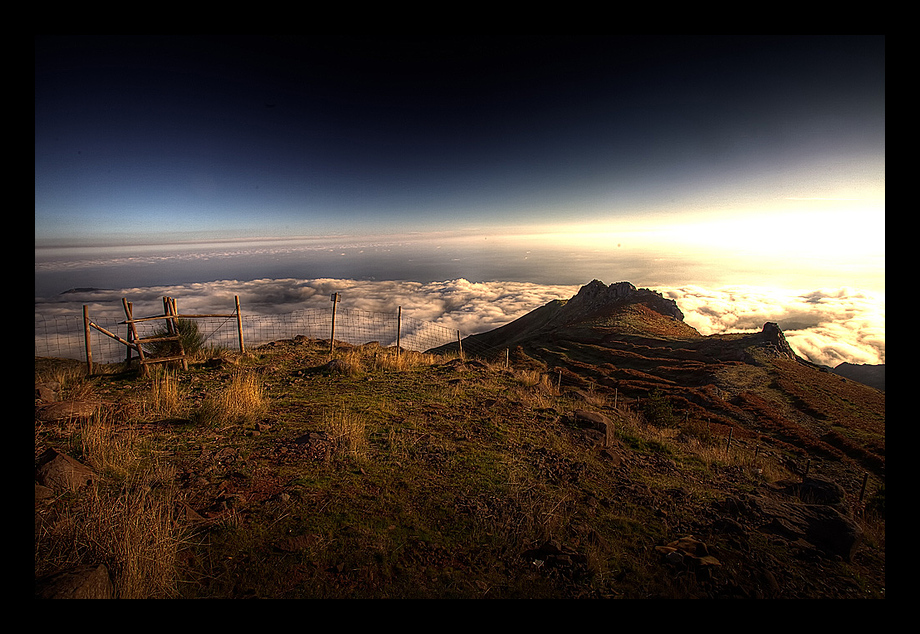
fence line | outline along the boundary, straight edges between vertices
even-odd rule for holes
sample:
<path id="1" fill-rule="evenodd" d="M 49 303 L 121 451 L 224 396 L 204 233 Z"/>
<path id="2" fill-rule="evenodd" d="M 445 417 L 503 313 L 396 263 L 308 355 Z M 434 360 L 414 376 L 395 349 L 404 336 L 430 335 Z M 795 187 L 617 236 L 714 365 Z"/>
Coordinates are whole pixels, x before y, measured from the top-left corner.
<path id="1" fill-rule="evenodd" d="M 237 349 L 240 324 L 247 348 L 300 335 L 329 341 L 332 327 L 332 310 L 313 308 L 284 314 L 244 315 L 237 322 L 237 316 L 221 317 L 199 317 L 195 319 L 206 347 Z M 400 348 L 420 352 L 448 344 L 456 344 L 460 333 L 456 330 L 398 313 L 380 313 L 338 306 L 335 318 L 335 340 L 355 345 L 377 341 L 381 346 L 396 346 L 398 337 Z M 83 315 L 46 315 L 35 313 L 35 356 L 86 360 Z M 125 360 L 126 350 L 123 344 L 92 329 L 91 344 L 94 363 L 117 363 Z M 116 318 L 91 319 L 97 325 L 124 339 L 129 339 L 128 324 Z M 160 323 L 154 322 L 135 323 L 139 337 L 151 336 Z M 491 354 L 489 349 L 463 340 L 463 351 L 483 356 Z"/>

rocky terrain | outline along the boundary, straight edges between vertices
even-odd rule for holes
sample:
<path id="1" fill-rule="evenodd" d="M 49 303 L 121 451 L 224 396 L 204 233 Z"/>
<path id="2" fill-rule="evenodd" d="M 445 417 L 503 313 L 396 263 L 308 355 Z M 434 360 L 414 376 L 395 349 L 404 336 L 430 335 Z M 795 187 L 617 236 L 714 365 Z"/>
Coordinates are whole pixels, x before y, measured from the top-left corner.
<path id="1" fill-rule="evenodd" d="M 328 359 L 328 342 L 300 338 L 268 344 L 243 357 L 202 358 L 174 376 L 182 403 L 166 417 L 142 406 L 155 379 L 142 379 L 131 369 L 112 370 L 77 382 L 79 391 L 48 380 L 65 361 L 36 359 L 36 596 L 126 595 L 118 589 L 124 567 L 114 555 L 87 550 L 63 558 L 48 541 L 80 494 L 113 478 L 100 472 L 74 435 L 106 411 L 117 430 L 133 430 L 146 453 L 169 462 L 176 522 L 183 529 L 168 596 L 214 598 L 885 598 L 884 492 L 885 472 L 884 393 L 797 358 L 777 326 L 768 322 L 760 333 L 705 337 L 683 322 L 678 306 L 651 290 L 593 281 L 570 300 L 551 303 L 502 328 L 420 356 L 368 345 L 337 345 L 337 358 Z M 208 418 L 209 399 L 241 376 L 257 377 L 266 404 L 236 418 Z M 87 591 L 74 581 L 83 574 Z"/>

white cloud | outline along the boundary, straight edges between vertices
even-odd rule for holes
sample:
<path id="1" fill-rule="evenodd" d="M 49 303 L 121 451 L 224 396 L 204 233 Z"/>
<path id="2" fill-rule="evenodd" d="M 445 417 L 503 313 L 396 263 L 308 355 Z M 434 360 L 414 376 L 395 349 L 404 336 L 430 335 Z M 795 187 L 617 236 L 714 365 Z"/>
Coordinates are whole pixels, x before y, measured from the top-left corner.
<path id="1" fill-rule="evenodd" d="M 135 316 L 162 314 L 162 296 L 175 297 L 180 313 L 232 313 L 238 295 L 244 317 L 286 315 L 308 309 L 331 310 L 331 293 L 340 293 L 340 307 L 391 315 L 401 307 L 404 319 L 428 322 L 465 335 L 495 329 L 555 299 L 568 299 L 578 291 L 579 285 L 550 285 L 522 282 L 473 282 L 463 279 L 429 282 L 283 278 L 245 281 L 229 280 L 171 286 L 140 287 L 70 294 L 35 300 L 37 316 L 80 315 L 85 304 L 94 320 L 123 320 L 122 296 L 133 302 Z M 759 331 L 765 322 L 778 322 L 792 347 L 802 356 L 814 362 L 834 367 L 842 362 L 879 364 L 885 362 L 884 297 L 849 288 L 784 291 L 760 287 L 739 286 L 708 288 L 699 286 L 659 287 L 654 289 L 677 302 L 689 324 L 705 335 L 732 332 Z"/>
<path id="2" fill-rule="evenodd" d="M 692 286 L 657 289 L 665 296 L 675 300 L 685 315 L 685 321 L 705 335 L 727 332 L 744 332 L 759 331 L 766 322 L 778 322 L 791 346 L 801 356 L 813 362 L 833 367 L 842 362 L 877 364 L 885 364 L 885 300 L 883 296 L 849 288 L 785 291 L 760 287 L 731 286 L 711 289 Z"/>

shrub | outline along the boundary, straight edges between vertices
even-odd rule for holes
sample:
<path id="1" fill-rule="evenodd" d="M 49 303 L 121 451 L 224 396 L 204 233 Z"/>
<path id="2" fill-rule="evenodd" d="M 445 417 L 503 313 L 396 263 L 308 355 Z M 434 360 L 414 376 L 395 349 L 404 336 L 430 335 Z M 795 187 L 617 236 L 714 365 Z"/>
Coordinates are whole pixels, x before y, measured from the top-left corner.
<path id="1" fill-rule="evenodd" d="M 667 398 L 659 389 L 655 388 L 651 393 L 643 406 L 643 413 L 648 423 L 661 427 L 674 427 L 677 421 L 670 403 Z"/>
<path id="2" fill-rule="evenodd" d="M 198 324 L 193 319 L 177 319 L 176 324 L 182 347 L 186 355 L 193 355 L 202 349 L 205 339 L 199 330 Z M 175 341 L 164 341 L 162 342 L 152 342 L 148 346 L 153 356 L 158 357 L 179 355 L 179 347 Z M 165 323 L 152 335 L 158 337 L 166 337 L 172 334 Z"/>

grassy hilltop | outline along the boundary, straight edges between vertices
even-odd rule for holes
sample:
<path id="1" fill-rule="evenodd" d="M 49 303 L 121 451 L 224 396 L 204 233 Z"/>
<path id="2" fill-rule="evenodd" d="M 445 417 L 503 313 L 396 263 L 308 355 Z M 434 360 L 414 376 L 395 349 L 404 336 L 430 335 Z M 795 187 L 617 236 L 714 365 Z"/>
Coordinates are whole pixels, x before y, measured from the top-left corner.
<path id="1" fill-rule="evenodd" d="M 214 351 L 194 357 L 187 373 L 160 366 L 147 378 L 119 365 L 103 367 L 90 378 L 78 362 L 36 358 L 36 383 L 56 392 L 36 400 L 35 454 L 37 467 L 55 449 L 92 469 L 93 477 L 70 490 L 36 485 L 36 593 L 62 570 L 103 563 L 118 597 L 251 598 L 884 598 L 884 394 L 782 355 L 771 336 L 698 337 L 677 326 L 672 336 L 640 337 L 623 329 L 660 320 L 634 305 L 604 323 L 595 325 L 591 339 L 566 332 L 518 342 L 508 355 L 489 360 L 456 353 L 427 354 L 337 343 L 333 361 L 328 342 L 299 337 L 259 347 L 245 355 Z M 85 404 L 61 415 L 61 403 Z"/>

